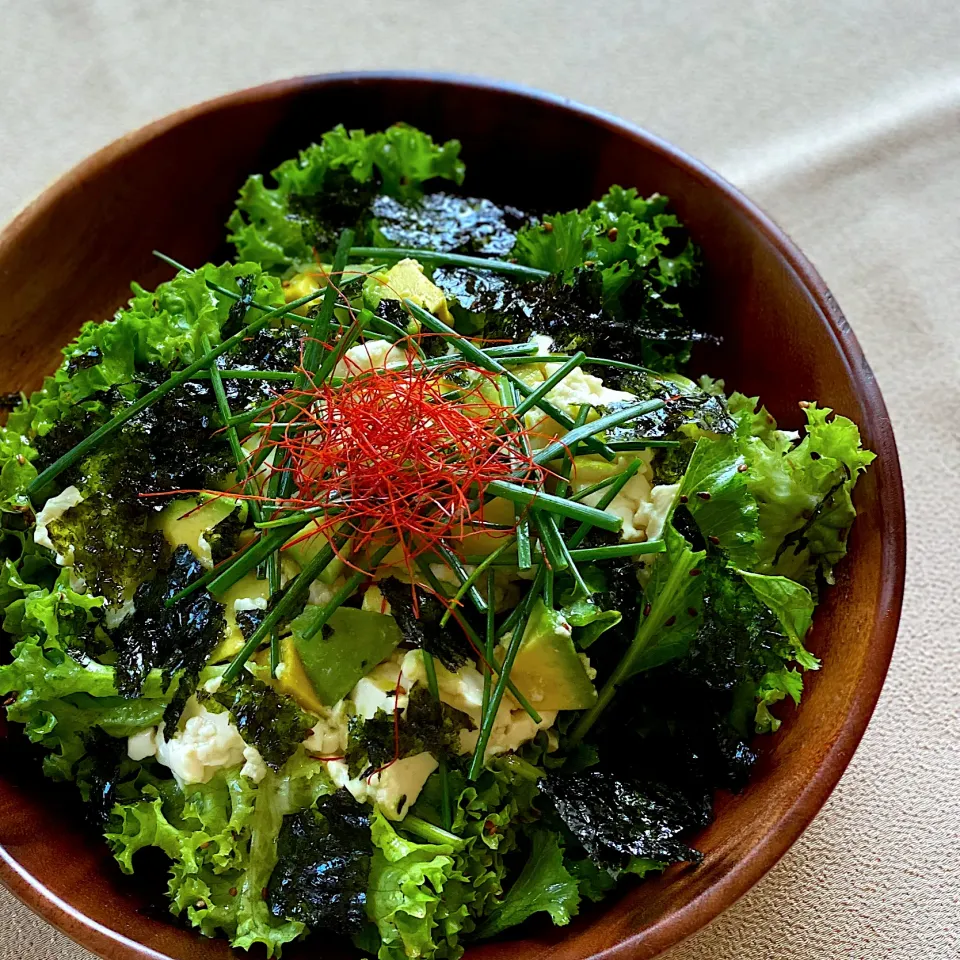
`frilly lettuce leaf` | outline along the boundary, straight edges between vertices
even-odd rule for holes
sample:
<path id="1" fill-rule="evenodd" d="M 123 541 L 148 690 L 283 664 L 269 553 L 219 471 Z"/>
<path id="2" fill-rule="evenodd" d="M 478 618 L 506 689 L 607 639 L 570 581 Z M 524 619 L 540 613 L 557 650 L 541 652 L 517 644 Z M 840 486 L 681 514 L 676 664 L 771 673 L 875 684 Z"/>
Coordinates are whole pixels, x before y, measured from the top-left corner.
<path id="1" fill-rule="evenodd" d="M 201 351 L 201 340 L 206 335 L 214 345 L 219 342 L 234 301 L 209 289 L 208 280 L 240 293 L 239 281 L 244 278 L 253 297 L 261 304 L 275 306 L 284 302 L 279 282 L 262 272 L 259 266 L 250 262 L 220 265 L 206 264 L 193 273 L 182 272 L 151 292 L 134 283 L 132 300 L 109 321 L 87 323 L 65 351 L 65 362 L 27 402 L 12 413 L 0 438 L 11 435 L 33 436 L 46 434 L 66 410 L 112 387 L 134 390 L 134 373 L 155 364 L 168 368 L 174 361 L 192 362 Z M 0 476 L 8 467 L 4 457 L 0 456 Z"/>
<path id="2" fill-rule="evenodd" d="M 747 568 L 757 561 L 757 542 L 759 538 L 757 502 L 748 488 L 745 472 L 745 459 L 738 449 L 736 439 L 729 436 L 699 439 L 684 475 L 679 494 L 703 535 L 712 544 L 721 548 L 733 563 Z"/>
<path id="3" fill-rule="evenodd" d="M 302 935 L 306 929 L 301 922 L 274 918 L 263 895 L 277 861 L 277 842 L 284 816 L 310 804 L 333 789 L 320 763 L 299 752 L 277 774 L 269 773 L 258 785 L 233 770 L 220 771 L 209 783 L 178 787 L 174 780 L 143 786 L 141 801 L 118 804 L 114 809 L 114 828 L 107 833 L 107 840 L 124 872 L 133 872 L 135 852 L 146 847 L 158 847 L 172 860 L 168 890 L 172 912 L 185 918 L 207 936 L 226 935 L 235 948 L 248 949 L 261 943 L 268 957 L 279 956 L 283 945 Z"/>
<path id="4" fill-rule="evenodd" d="M 667 198 L 656 195 L 644 200 L 636 191 L 616 187 L 586 208 L 544 217 L 542 222 L 520 230 L 512 255 L 521 263 L 560 275 L 567 283 L 573 283 L 579 270 L 598 271 L 606 323 L 618 345 L 627 339 L 635 341 L 627 360 L 672 371 L 689 357 L 689 342 L 705 336 L 693 328 L 684 311 L 699 278 L 699 253 L 676 216 L 666 213 Z"/>
<path id="5" fill-rule="evenodd" d="M 819 575 L 828 583 L 833 582 L 833 568 L 846 552 L 846 538 L 856 514 L 851 498 L 858 476 L 876 456 L 862 449 L 859 432 L 853 422 L 813 403 L 804 405 L 807 422 L 805 435 L 796 443 L 790 435 L 776 429 L 776 421 L 753 399 L 735 393 L 730 399 L 731 410 L 738 422 L 738 438 L 748 464 L 747 483 L 759 506 L 759 530 L 757 572 L 786 576 L 815 589 Z"/>
<path id="6" fill-rule="evenodd" d="M 558 834 L 546 829 L 532 830 L 532 847 L 523 869 L 503 898 L 488 917 L 478 933 L 482 937 L 493 936 L 522 922 L 537 912 L 546 911 L 557 926 L 567 925 L 578 912 L 580 899 L 577 882 L 565 868 L 563 853 Z"/>
<path id="7" fill-rule="evenodd" d="M 408 957 L 458 957 L 462 952 L 462 947 L 451 953 L 442 941 L 438 944 L 439 926 L 450 905 L 445 896 L 447 885 L 452 879 L 465 880 L 457 871 L 453 847 L 449 845 L 417 843 L 402 838 L 388 821 L 377 810 L 372 821 L 371 831 L 375 849 L 371 867 L 367 899 L 368 916 L 377 926 L 381 940 L 378 956 L 380 960 L 404 960 Z"/>
<path id="8" fill-rule="evenodd" d="M 114 668 L 85 659 L 82 663 L 55 645 L 45 650 L 38 636 L 28 636 L 13 647 L 13 661 L 0 667 L 0 697 L 16 697 L 6 708 L 9 721 L 23 724 L 29 740 L 41 744 L 49 752 L 44 758 L 44 773 L 56 779 L 74 779 L 77 765 L 85 755 L 87 742 L 98 729 L 112 737 L 127 737 L 161 720 L 169 696 L 158 670 L 147 677 L 141 698 L 134 701 L 122 699 L 117 692 Z"/>
<path id="9" fill-rule="evenodd" d="M 428 135 L 404 124 L 396 124 L 381 132 L 367 134 L 361 130 L 347 130 L 341 125 L 328 132 L 317 142 L 271 171 L 277 187 L 268 188 L 260 175 L 251 176 L 241 189 L 236 208 L 228 222 L 228 240 L 236 246 L 239 259 L 258 262 L 267 270 L 282 270 L 296 262 L 312 261 L 314 249 L 326 253 L 335 243 L 338 232 L 346 227 L 358 228 L 365 239 L 364 223 L 369 217 L 371 204 L 377 192 L 403 200 L 415 200 L 421 195 L 423 182 L 440 177 L 459 184 L 463 180 L 464 166 L 459 157 L 460 143 L 454 139 L 438 146 Z"/>
<path id="10" fill-rule="evenodd" d="M 455 799 L 452 832 L 463 839 L 462 849 L 443 854 L 452 858 L 451 864 L 444 864 L 443 896 L 436 906 L 429 898 L 422 908 L 430 917 L 433 925 L 417 923 L 417 947 L 424 957 L 457 958 L 462 954 L 461 940 L 476 933 L 478 923 L 495 909 L 502 896 L 509 855 L 517 852 L 525 826 L 538 818 L 535 804 L 543 771 L 516 755 L 495 758 L 475 782 L 469 784 L 457 770 L 449 770 L 451 793 Z M 435 774 L 427 783 L 413 810 L 414 814 L 435 824 L 440 822 L 441 793 L 440 778 Z M 378 919 L 385 944 L 380 954 L 381 960 L 404 957 L 391 946 L 403 938 L 403 933 L 384 927 Z M 384 831 L 379 842 L 391 841 L 390 834 Z M 404 911 L 400 916 L 407 931 L 409 922 Z M 432 851 L 440 856 L 441 845 L 432 845 Z"/>

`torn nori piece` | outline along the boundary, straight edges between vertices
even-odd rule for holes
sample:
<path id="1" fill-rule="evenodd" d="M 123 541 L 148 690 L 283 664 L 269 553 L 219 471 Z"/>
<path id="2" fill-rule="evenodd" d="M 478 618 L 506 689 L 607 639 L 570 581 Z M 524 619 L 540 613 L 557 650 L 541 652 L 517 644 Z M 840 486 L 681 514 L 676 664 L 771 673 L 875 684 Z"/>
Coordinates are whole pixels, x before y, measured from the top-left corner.
<path id="1" fill-rule="evenodd" d="M 516 241 L 516 231 L 533 221 L 526 214 L 512 207 L 501 207 L 486 199 L 459 196 L 437 191 L 416 201 L 406 203 L 387 196 L 378 196 L 373 202 L 372 211 L 380 237 L 387 242 L 383 245 L 496 257 L 508 256 Z"/>
<path id="2" fill-rule="evenodd" d="M 536 332 L 551 337 L 556 351 L 569 353 L 582 350 L 588 354 L 660 369 L 673 370 L 685 356 L 691 342 L 716 340 L 713 336 L 695 329 L 683 319 L 677 305 L 667 303 L 652 290 L 647 290 L 647 300 L 643 303 L 625 300 L 613 309 L 604 301 L 601 272 L 594 268 L 584 267 L 573 270 L 571 283 L 558 274 L 539 281 L 523 282 L 464 268 L 435 270 L 433 280 L 471 316 L 474 326 L 482 322 L 484 336 L 523 342 Z M 604 378 L 613 383 L 622 378 L 615 371 L 605 368 Z"/>
<path id="3" fill-rule="evenodd" d="M 244 639 L 248 639 L 256 630 L 265 618 L 267 611 L 266 609 L 250 609 L 236 612 L 235 617 L 237 624 Z"/>
<path id="4" fill-rule="evenodd" d="M 715 789 L 740 790 L 747 782 L 757 756 L 748 744 L 755 707 L 754 687 L 716 690 L 683 670 L 677 661 L 651 670 L 631 680 L 603 717 L 592 737 L 602 756 L 620 758 L 618 770 L 632 776 L 650 778 L 680 792 L 706 817 L 711 809 Z"/>
<path id="5" fill-rule="evenodd" d="M 379 581 L 377 585 L 390 604 L 392 614 L 399 626 L 406 642 L 416 646 L 436 657 L 450 671 L 455 671 L 467 661 L 466 639 L 458 628 L 449 624 L 441 626 L 440 621 L 446 609 L 437 597 L 418 587 L 414 588 L 392 577 Z M 416 592 L 418 611 L 414 612 L 413 588 Z"/>
<path id="6" fill-rule="evenodd" d="M 318 800 L 316 807 L 284 818 L 277 844 L 278 861 L 266 890 L 266 899 L 272 914 L 279 918 L 289 918 L 305 923 L 314 930 L 321 929 L 344 935 L 357 933 L 365 923 L 366 892 L 373 846 L 370 830 L 369 808 L 353 799 L 346 791 L 340 790 Z"/>
<path id="7" fill-rule="evenodd" d="M 117 655 L 116 672 L 118 694 L 128 699 L 140 696 L 144 680 L 152 669 L 162 669 L 167 684 L 179 674 L 178 689 L 163 718 L 170 729 L 176 724 L 185 702 L 194 689 L 200 671 L 221 638 L 225 624 L 224 607 L 205 590 L 199 590 L 168 607 L 164 603 L 203 574 L 203 568 L 187 546 L 181 545 L 175 550 L 168 573 L 140 586 L 134 597 L 135 611 L 120 624 L 112 637 Z"/>
<path id="8" fill-rule="evenodd" d="M 612 870 L 622 869 L 635 857 L 667 863 L 700 861 L 702 856 L 678 839 L 683 832 L 704 825 L 703 817 L 682 795 L 663 785 L 616 776 L 605 770 L 592 769 L 572 775 L 553 775 L 541 782 L 541 790 L 551 801 L 559 817 L 597 865 Z"/>
<path id="9" fill-rule="evenodd" d="M 380 711 L 371 719 L 353 717 L 348 721 L 349 737 L 346 759 L 351 777 L 356 777 L 384 767 L 395 759 L 400 759 L 424 752 L 429 752 L 438 759 L 456 757 L 459 752 L 461 730 L 470 726 L 469 717 L 447 704 L 436 701 L 428 691 L 419 685 L 410 691 L 407 707 L 402 717 Z"/>
<path id="10" fill-rule="evenodd" d="M 121 766 L 127 757 L 127 742 L 125 738 L 111 737 L 99 728 L 95 728 L 84 743 L 86 755 L 82 762 L 83 768 L 78 774 L 78 779 L 82 780 L 87 796 L 86 814 L 94 826 L 101 831 L 107 827 L 116 798 L 117 784 L 121 776 Z"/>
<path id="11" fill-rule="evenodd" d="M 634 394 L 639 400 L 660 399 L 667 401 L 665 407 L 606 432 L 605 438 L 607 442 L 669 437 L 685 425 L 692 425 L 702 430 L 717 434 L 732 434 L 737 426 L 728 411 L 724 397 L 704 390 L 694 383 L 685 379 L 661 378 L 638 372 L 628 372 L 619 379 L 621 388 Z M 637 400 L 613 402 L 604 408 L 604 412 L 612 412 L 633 404 Z"/>
<path id="12" fill-rule="evenodd" d="M 347 168 L 327 169 L 324 175 L 322 190 L 312 194 L 290 193 L 288 197 L 289 211 L 287 219 L 300 224 L 304 242 L 319 255 L 328 254 L 335 248 L 342 230 L 349 227 L 354 230 L 358 244 L 365 244 L 371 239 L 366 225 L 372 204 L 380 188 L 381 176 L 374 170 L 368 180 L 361 182 Z"/>
<path id="13" fill-rule="evenodd" d="M 244 340 L 235 348 L 217 359 L 217 366 L 221 369 L 272 371 L 292 371 L 300 364 L 303 330 L 294 323 L 280 328 L 263 328 Z M 226 396 L 233 412 L 237 413 L 253 405 L 266 403 L 278 396 L 289 384 L 267 380 L 227 378 L 223 380 Z"/>
<path id="14" fill-rule="evenodd" d="M 275 771 L 295 752 L 314 724 L 290 697 L 280 697 L 273 689 L 248 673 L 243 673 L 234 684 L 213 694 L 213 699 L 231 713 L 237 728 L 247 743 L 255 746 L 266 764 Z"/>
<path id="15" fill-rule="evenodd" d="M 205 537 L 210 547 L 212 561 L 215 566 L 232 556 L 237 550 L 239 537 L 245 526 L 244 522 L 241 518 L 241 511 L 239 506 L 231 514 L 216 524 L 214 528 L 206 532 Z"/>

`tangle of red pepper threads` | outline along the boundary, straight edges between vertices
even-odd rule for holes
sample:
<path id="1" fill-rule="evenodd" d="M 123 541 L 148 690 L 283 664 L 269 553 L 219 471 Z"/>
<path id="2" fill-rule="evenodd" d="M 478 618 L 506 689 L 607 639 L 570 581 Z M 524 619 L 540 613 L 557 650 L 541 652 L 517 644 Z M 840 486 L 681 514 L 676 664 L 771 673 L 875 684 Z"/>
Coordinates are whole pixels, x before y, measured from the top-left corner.
<path id="1" fill-rule="evenodd" d="M 376 363 L 367 349 L 368 366 L 346 356 L 338 365 L 339 379 L 280 393 L 263 417 L 258 446 L 250 458 L 264 461 L 264 490 L 272 473 L 292 473 L 292 495 L 282 499 L 257 498 L 272 503 L 277 513 L 320 507 L 336 511 L 316 519 L 308 531 L 287 545 L 341 528 L 356 530 L 355 554 L 369 545 L 396 542 L 410 571 L 415 559 L 446 541 L 457 540 L 476 532 L 470 521 L 482 520 L 482 508 L 471 517 L 470 506 L 493 480 L 506 480 L 540 490 L 549 472 L 534 462 L 525 441 L 532 435 L 496 397 L 495 374 L 455 358 L 438 370 L 423 367 L 412 345 L 434 334 L 407 337 Z"/>

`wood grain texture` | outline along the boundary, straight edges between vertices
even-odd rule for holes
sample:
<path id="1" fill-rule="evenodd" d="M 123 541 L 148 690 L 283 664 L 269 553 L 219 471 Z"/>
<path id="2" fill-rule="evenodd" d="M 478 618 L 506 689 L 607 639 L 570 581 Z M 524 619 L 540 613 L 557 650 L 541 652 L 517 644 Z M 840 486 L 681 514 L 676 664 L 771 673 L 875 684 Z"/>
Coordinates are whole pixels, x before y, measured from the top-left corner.
<path id="1" fill-rule="evenodd" d="M 470 958 L 650 958 L 706 923 L 748 889 L 785 851 L 823 804 L 856 748 L 879 694 L 893 648 L 902 595 L 905 543 L 902 491 L 895 442 L 883 402 L 860 348 L 828 291 L 802 254 L 765 216 L 713 173 L 647 134 L 560 100 L 476 81 L 397 75 L 304 78 L 241 92 L 174 115 L 115 143 L 76 168 L 19 215 L 0 237 L 1 350 L 0 391 L 35 387 L 60 359 L 58 351 L 85 321 L 107 317 L 126 300 L 130 278 L 151 286 L 169 274 L 149 254 L 156 247 L 189 264 L 226 256 L 222 224 L 247 173 L 268 168 L 337 122 L 374 129 L 404 119 L 442 138 L 460 138 L 472 193 L 550 211 L 584 204 L 614 182 L 668 194 L 705 253 L 708 300 L 724 345 L 695 357 L 695 363 L 749 394 L 758 393 L 787 427 L 800 425 L 796 401 L 813 397 L 855 420 L 878 459 L 857 488 L 858 519 L 838 582 L 819 609 L 810 647 L 829 667 L 809 678 L 803 704 L 774 737 L 763 739 L 756 777 L 743 795 L 719 798 L 716 821 L 694 841 L 707 857 L 699 869 L 677 868 L 584 914 L 563 931 L 533 923 L 522 938 L 470 950 Z M 155 918 L 147 908 L 156 891 L 120 875 L 101 842 L 81 825 L 70 793 L 27 774 L 17 738 L 3 731 L 0 788 L 0 879 L 50 921 L 103 957 L 208 960 L 235 956 L 224 941 L 206 941 Z M 314 955 L 310 942 L 284 954 L 294 960 Z"/>

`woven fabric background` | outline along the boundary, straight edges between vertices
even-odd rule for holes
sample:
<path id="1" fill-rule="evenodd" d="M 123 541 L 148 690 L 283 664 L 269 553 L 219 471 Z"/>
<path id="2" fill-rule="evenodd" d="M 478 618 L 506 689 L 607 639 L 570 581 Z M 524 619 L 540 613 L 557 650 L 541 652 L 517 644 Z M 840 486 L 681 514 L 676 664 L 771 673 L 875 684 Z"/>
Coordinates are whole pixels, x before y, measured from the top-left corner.
<path id="1" fill-rule="evenodd" d="M 960 527 L 952 493 L 960 467 L 958 364 L 960 335 L 960 6 L 951 0 L 675 0 L 671 3 L 484 0 L 351 0 L 347 3 L 163 0 L 0 0 L 0 221 L 4 221 L 55 177 L 108 141 L 165 113 L 236 88 L 297 74 L 354 69 L 404 68 L 470 72 L 529 84 L 591 104 L 647 127 L 705 161 L 760 203 L 810 255 L 854 327 L 883 388 L 900 442 L 910 531 L 907 591 L 897 652 L 876 715 L 845 778 L 803 838 L 757 887 L 707 929 L 665 955 L 670 960 L 949 960 L 960 957 L 960 662 L 958 590 Z M 0 960 L 82 960 L 90 956 L 0 890 Z"/>

